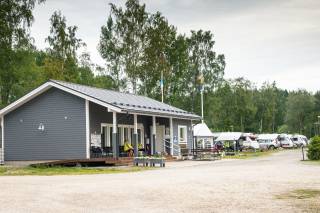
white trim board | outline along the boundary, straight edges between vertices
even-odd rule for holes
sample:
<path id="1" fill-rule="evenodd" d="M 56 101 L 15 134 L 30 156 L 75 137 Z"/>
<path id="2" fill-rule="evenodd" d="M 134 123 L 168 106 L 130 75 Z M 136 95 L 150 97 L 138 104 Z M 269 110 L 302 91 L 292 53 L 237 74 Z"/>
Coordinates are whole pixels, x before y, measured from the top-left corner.
<path id="1" fill-rule="evenodd" d="M 103 106 L 108 108 L 109 109 L 118 112 L 122 112 L 121 108 L 119 108 L 109 104 L 96 99 L 89 96 L 73 90 L 60 85 L 56 83 L 52 82 L 49 81 L 44 84 L 33 90 L 27 94 L 9 105 L 1 110 L 0 111 L 0 115 L 4 115 L 19 107 L 20 106 L 34 98 L 43 93 L 49 89 L 53 87 L 60 89 L 71 94 L 75 95 L 84 99 Z"/>
<path id="2" fill-rule="evenodd" d="M 173 130 L 173 119 L 171 116 L 169 121 L 170 127 L 170 143 L 171 147 L 170 152 L 172 153 L 169 153 L 173 156 L 174 155 L 173 148 L 174 150 L 173 143 L 174 139 Z"/>
<path id="3" fill-rule="evenodd" d="M 30 100 L 46 91 L 52 87 L 53 86 L 49 83 L 51 82 L 48 82 L 44 84 L 33 90 L 24 96 L 14 102 L 10 104 L 6 107 L 1 110 L 0 111 L 0 115 L 2 116 L 15 109 L 22 105 Z"/>
<path id="4" fill-rule="evenodd" d="M 89 101 L 87 100 L 85 100 L 85 107 L 86 123 L 86 158 L 89 159 L 90 157 L 90 147 L 91 149 L 90 142 L 90 119 L 89 115 L 90 117 L 89 106 Z"/>
<path id="5" fill-rule="evenodd" d="M 0 162 L 3 163 L 4 163 L 4 116 L 1 116 L 1 132 L 2 130 L 1 135 L 1 145 L 2 145 L 0 149 L 1 154 L 0 155 L 1 157 Z"/>

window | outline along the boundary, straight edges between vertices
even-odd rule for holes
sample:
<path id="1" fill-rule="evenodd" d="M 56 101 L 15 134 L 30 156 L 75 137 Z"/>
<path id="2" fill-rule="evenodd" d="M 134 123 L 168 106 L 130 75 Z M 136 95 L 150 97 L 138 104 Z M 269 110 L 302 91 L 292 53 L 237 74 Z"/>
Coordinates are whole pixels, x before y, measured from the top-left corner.
<path id="1" fill-rule="evenodd" d="M 118 134 L 120 146 L 123 146 L 124 145 L 123 134 L 123 128 L 122 127 L 118 127 Z"/>
<path id="2" fill-rule="evenodd" d="M 122 125 L 120 124 L 119 123 L 117 131 L 118 129 L 117 135 L 119 138 L 119 145 L 122 146 L 124 145 L 124 141 L 128 141 L 129 144 L 132 144 L 133 139 L 134 127 L 133 125 Z M 104 143 L 107 147 L 111 147 L 113 134 L 113 129 L 112 124 L 101 124 L 101 128 L 102 134 L 106 135 L 105 136 L 104 140 L 105 139 Z M 138 145 L 140 142 L 144 148 L 144 129 L 142 124 L 138 124 Z"/>
<path id="3" fill-rule="evenodd" d="M 144 143 L 143 142 L 144 140 L 143 139 L 144 137 L 142 129 L 137 129 L 138 137 L 138 144 L 142 144 L 142 148 L 144 148 Z"/>
<path id="4" fill-rule="evenodd" d="M 111 141 L 113 130 L 113 128 L 111 127 L 104 127 L 107 129 L 108 137 L 107 137 L 105 142 L 107 146 L 107 147 L 111 147 L 112 142 Z"/>
<path id="5" fill-rule="evenodd" d="M 187 127 L 185 126 L 178 126 L 178 134 L 179 138 L 178 139 L 179 143 L 187 143 Z"/>
<path id="6" fill-rule="evenodd" d="M 109 132 L 107 127 L 103 127 L 102 132 L 103 130 L 102 134 L 102 138 L 100 139 L 102 139 L 101 143 L 101 147 L 110 147 L 110 144 L 108 144 L 108 136 Z"/>
<path id="7" fill-rule="evenodd" d="M 123 130 L 123 144 L 126 140 L 130 145 L 131 143 L 131 135 L 129 135 L 129 132 L 130 128 L 126 127 L 124 127 Z"/>

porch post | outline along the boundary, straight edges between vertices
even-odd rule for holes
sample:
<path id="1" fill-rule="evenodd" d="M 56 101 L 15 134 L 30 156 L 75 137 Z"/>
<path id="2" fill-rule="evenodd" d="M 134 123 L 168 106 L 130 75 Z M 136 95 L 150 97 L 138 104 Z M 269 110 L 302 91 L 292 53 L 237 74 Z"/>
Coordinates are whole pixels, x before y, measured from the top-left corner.
<path id="1" fill-rule="evenodd" d="M 119 157 L 119 151 L 118 151 L 119 149 L 117 141 L 117 116 L 116 112 L 113 112 L 113 128 L 112 139 L 112 143 L 113 157 L 115 158 Z"/>
<path id="2" fill-rule="evenodd" d="M 152 136 L 151 151 L 151 155 L 154 155 L 155 153 L 156 136 L 156 118 L 154 115 L 152 118 L 152 124 L 153 122 L 152 129 Z"/>
<path id="3" fill-rule="evenodd" d="M 137 114 L 134 114 L 134 130 L 133 139 L 134 155 L 136 157 L 138 157 L 138 138 L 137 123 Z"/>
<path id="4" fill-rule="evenodd" d="M 173 120 L 171 116 L 170 118 L 170 122 L 169 120 L 170 126 L 170 154 L 172 157 L 174 153 L 173 150 L 174 152 L 173 147 L 174 147 L 173 144 Z"/>
<path id="5" fill-rule="evenodd" d="M 90 157 L 91 148 L 90 143 L 90 118 L 89 105 L 89 101 L 87 100 L 85 100 L 85 107 L 86 123 L 86 158 L 89 159 Z"/>

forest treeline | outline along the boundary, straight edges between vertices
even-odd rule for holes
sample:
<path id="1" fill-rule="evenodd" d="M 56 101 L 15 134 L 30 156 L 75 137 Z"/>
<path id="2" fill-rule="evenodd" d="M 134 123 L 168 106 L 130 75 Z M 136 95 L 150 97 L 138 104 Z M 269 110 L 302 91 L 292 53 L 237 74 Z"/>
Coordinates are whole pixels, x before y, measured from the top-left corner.
<path id="1" fill-rule="evenodd" d="M 66 18 L 59 10 L 55 11 L 48 22 L 50 26 L 50 32 L 45 40 L 48 48 L 39 50 L 34 44 L 34 40 L 30 34 L 31 27 L 34 20 L 33 11 L 38 4 L 45 4 L 45 0 L 1 0 L 0 5 L 0 107 L 4 107 L 38 86 L 50 79 L 55 79 L 121 91 L 139 94 L 161 100 L 160 78 L 164 81 L 164 102 L 195 113 L 200 114 L 200 87 L 204 92 L 204 120 L 213 131 L 274 132 L 302 133 L 310 136 L 316 133 L 318 129 L 315 123 L 320 112 L 320 92 L 312 93 L 305 90 L 288 91 L 278 88 L 275 82 L 265 83 L 258 89 L 254 83 L 244 78 L 230 79 L 224 79 L 224 71 L 226 64 L 226 60 L 223 54 L 217 54 L 214 47 L 215 43 L 213 32 L 209 31 L 194 29 L 187 35 L 178 33 L 176 26 L 171 25 L 168 21 L 160 12 L 152 13 L 146 11 L 145 5 L 136 0 L 127 0 L 124 6 L 109 4 L 110 11 L 105 14 L 105 23 L 101 28 L 100 40 L 97 48 L 101 56 L 106 61 L 104 66 L 94 65 L 90 59 L 90 54 L 85 51 L 86 42 L 77 36 L 78 26 L 68 26 Z M 203 76 L 203 81 L 198 77 Z"/>

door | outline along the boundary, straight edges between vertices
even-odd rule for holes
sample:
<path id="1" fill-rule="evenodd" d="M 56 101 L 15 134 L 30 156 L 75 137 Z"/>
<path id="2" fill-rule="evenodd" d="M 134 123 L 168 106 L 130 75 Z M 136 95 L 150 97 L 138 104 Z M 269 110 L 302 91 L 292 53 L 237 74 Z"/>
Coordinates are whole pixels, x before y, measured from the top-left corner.
<path id="1" fill-rule="evenodd" d="M 156 134 L 155 151 L 156 153 L 160 153 L 164 152 L 164 140 L 165 130 L 165 126 L 161 125 L 157 125 L 156 128 Z M 151 125 L 150 130 L 151 128 L 151 134 L 153 134 L 153 129 Z"/>

